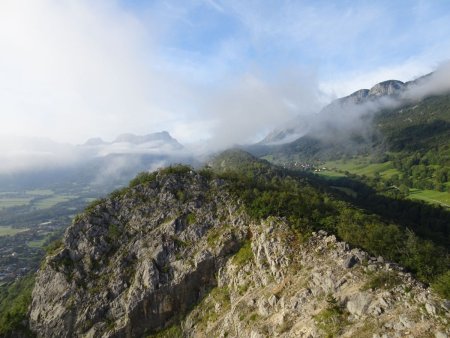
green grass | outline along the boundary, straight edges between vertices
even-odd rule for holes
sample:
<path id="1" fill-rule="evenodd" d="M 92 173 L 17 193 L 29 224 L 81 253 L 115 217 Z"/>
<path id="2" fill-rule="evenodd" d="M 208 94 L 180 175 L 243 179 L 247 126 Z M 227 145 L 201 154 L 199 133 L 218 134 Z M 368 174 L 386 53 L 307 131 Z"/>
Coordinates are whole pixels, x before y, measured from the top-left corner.
<path id="1" fill-rule="evenodd" d="M 246 241 L 235 255 L 233 258 L 233 263 L 234 263 L 239 266 L 244 265 L 252 259 L 253 259 L 253 254 L 250 241 Z"/>
<path id="2" fill-rule="evenodd" d="M 336 179 L 347 176 L 343 173 L 337 172 L 338 171 L 329 170 L 323 171 L 317 172 L 317 174 L 324 177 L 328 179 Z"/>
<path id="3" fill-rule="evenodd" d="M 343 171 L 347 171 L 354 174 L 360 175 L 373 176 L 378 173 L 384 178 L 389 178 L 396 174 L 400 174 L 400 172 L 394 168 L 392 163 L 390 161 L 382 163 L 371 163 L 367 160 L 362 158 L 354 158 L 356 159 L 347 160 L 329 161 L 325 163 L 325 167 L 330 169 L 325 172 L 335 173 L 334 169 Z"/>
<path id="4" fill-rule="evenodd" d="M 387 179 L 395 175 L 401 174 L 398 170 L 394 169 L 391 162 L 377 163 L 370 164 L 368 160 L 363 158 L 353 158 L 355 159 L 331 161 L 325 163 L 325 167 L 329 168 L 328 170 L 319 172 L 318 174 L 329 178 L 338 178 L 346 175 L 342 173 L 337 172 L 334 170 L 346 171 L 360 176 L 364 175 L 373 177 L 378 172 L 382 178 Z M 441 192 L 433 190 L 424 190 L 411 188 L 408 198 L 424 201 L 433 204 L 438 204 L 450 208 L 450 192 Z M 338 189 L 352 196 L 351 192 L 345 191 L 340 188 Z M 445 183 L 446 187 L 449 183 Z"/>
<path id="5" fill-rule="evenodd" d="M 19 228 L 13 228 L 9 226 L 0 226 L 0 236 L 14 235 L 20 232 L 22 232 L 27 230 L 29 229 L 22 229 L 24 228 L 17 229 Z"/>
<path id="6" fill-rule="evenodd" d="M 181 325 L 173 325 L 159 332 L 149 336 L 146 338 L 179 338 L 183 337 L 183 332 L 180 326 Z"/>
<path id="7" fill-rule="evenodd" d="M 34 275 L 30 275 L 15 281 L 12 285 L 4 286 L 0 289 L 0 337 L 12 337 L 16 336 L 25 337 L 33 337 L 32 333 L 28 329 L 26 322 L 28 310 L 31 303 L 31 295 L 34 284 Z"/>
<path id="8" fill-rule="evenodd" d="M 29 206 L 33 207 L 37 209 L 45 209 L 50 208 L 61 202 L 66 202 L 78 197 L 76 195 L 56 194 L 50 189 L 36 189 L 27 191 L 23 194 L 24 193 L 8 193 L 0 194 L 0 209 L 4 209 L 14 207 L 18 207 Z"/>
<path id="9" fill-rule="evenodd" d="M 325 333 L 324 337 L 330 338 L 338 336 L 341 334 L 343 329 L 348 323 L 346 319 L 347 315 L 343 310 L 336 300 L 332 295 L 328 295 L 326 300 L 327 302 L 327 307 L 314 316 L 314 319 L 319 329 L 320 329 Z"/>
<path id="10" fill-rule="evenodd" d="M 27 196 L 28 195 L 39 196 L 49 196 L 54 194 L 54 192 L 52 190 L 48 189 L 33 189 L 35 190 L 30 190 L 26 191 Z"/>
<path id="11" fill-rule="evenodd" d="M 0 198 L 0 209 L 13 207 L 20 206 L 28 205 L 32 199 L 32 197 L 4 197 Z"/>
<path id="12" fill-rule="evenodd" d="M 388 179 L 392 177 L 394 175 L 399 175 L 400 177 L 400 173 L 397 169 L 391 168 L 393 169 L 388 169 L 380 173 L 380 175 L 384 178 Z"/>
<path id="13" fill-rule="evenodd" d="M 59 203 L 64 202 L 66 202 L 77 197 L 78 196 L 70 195 L 55 195 L 50 197 L 42 199 L 39 200 L 32 204 L 38 209 L 44 209 L 52 207 Z"/>
<path id="14" fill-rule="evenodd" d="M 27 243 L 28 246 L 34 248 L 43 248 L 45 244 L 51 236 L 53 234 L 50 232 L 46 234 L 42 239 L 30 241 L 28 242 Z"/>
<path id="15" fill-rule="evenodd" d="M 450 193 L 448 192 L 442 192 L 431 190 L 410 189 L 410 193 L 408 197 L 408 198 L 421 200 L 424 201 L 435 204 L 439 204 L 448 207 L 450 207 Z"/>
<path id="16" fill-rule="evenodd" d="M 39 248 L 43 247 L 43 246 L 45 242 L 46 238 L 42 238 L 44 239 L 38 240 L 30 241 L 26 244 L 30 247 L 35 248 Z"/>
<path id="17" fill-rule="evenodd" d="M 398 277 L 396 273 L 393 273 L 389 271 L 382 271 L 371 276 L 371 278 L 363 285 L 362 290 L 377 289 L 384 289 L 388 290 L 402 283 L 402 280 Z"/>
<path id="18" fill-rule="evenodd" d="M 273 155 L 269 154 L 271 155 L 267 155 L 260 158 L 266 160 L 268 160 L 266 161 L 273 162 L 274 158 L 273 159 Z"/>

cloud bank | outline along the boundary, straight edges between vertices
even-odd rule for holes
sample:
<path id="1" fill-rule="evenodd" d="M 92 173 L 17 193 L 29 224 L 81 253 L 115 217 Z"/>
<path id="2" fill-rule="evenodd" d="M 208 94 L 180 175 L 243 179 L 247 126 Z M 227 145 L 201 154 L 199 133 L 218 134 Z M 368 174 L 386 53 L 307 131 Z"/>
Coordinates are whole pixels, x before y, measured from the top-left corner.
<path id="1" fill-rule="evenodd" d="M 361 3 L 347 2 L 337 5 L 330 3 L 281 1 L 271 4 L 266 2 L 203 0 L 180 1 L 70 0 L 3 0 L 0 4 L 0 135 L 33 136 L 47 137 L 61 142 L 80 143 L 91 137 L 110 139 L 121 133 L 147 134 L 154 131 L 167 130 L 183 144 L 190 144 L 192 150 L 217 150 L 239 143 L 251 142 L 261 138 L 274 127 L 297 116 L 317 111 L 334 98 L 388 78 L 396 78 L 405 81 L 433 70 L 438 62 L 450 56 L 450 6 L 445 3 L 431 4 L 420 1 Z"/>

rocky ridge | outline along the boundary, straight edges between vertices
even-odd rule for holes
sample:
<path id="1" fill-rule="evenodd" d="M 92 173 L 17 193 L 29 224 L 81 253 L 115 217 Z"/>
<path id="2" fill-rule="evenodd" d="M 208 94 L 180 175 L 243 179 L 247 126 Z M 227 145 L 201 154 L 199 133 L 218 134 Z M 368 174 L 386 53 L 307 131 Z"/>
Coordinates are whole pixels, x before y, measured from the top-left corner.
<path id="1" fill-rule="evenodd" d="M 369 89 L 360 89 L 347 96 L 336 99 L 321 109 L 317 116 L 311 115 L 308 119 L 300 116 L 290 121 L 284 126 L 279 127 L 267 135 L 259 144 L 266 145 L 274 145 L 292 142 L 305 135 L 316 133 L 322 124 L 326 124 L 328 119 L 334 124 L 337 116 L 342 117 L 350 112 L 355 111 L 360 113 L 366 110 L 370 111 L 374 107 L 382 108 L 384 104 L 391 103 L 395 100 L 402 101 L 402 96 L 406 90 L 426 81 L 432 74 L 428 74 L 413 81 L 405 82 L 397 80 L 389 80 L 378 83 Z"/>
<path id="2" fill-rule="evenodd" d="M 31 329 L 40 337 L 138 337 L 156 335 L 170 337 L 322 337 L 327 335 L 349 337 L 445 337 L 449 335 L 450 303 L 438 298 L 398 266 L 354 248 L 321 231 L 308 236 L 293 231 L 284 219 L 272 217 L 258 222 L 250 218 L 241 204 L 227 192 L 227 181 L 183 169 L 168 169 L 138 177 L 132 185 L 89 207 L 66 232 L 61 247 L 48 256 L 37 277 L 30 314 Z"/>
<path id="3" fill-rule="evenodd" d="M 372 257 L 362 250 L 349 248 L 348 244 L 342 242 L 322 231 L 315 233 L 308 239 L 299 238 L 281 219 L 271 219 L 256 227 L 252 226 L 251 257 L 243 264 L 231 259 L 218 275 L 218 287 L 222 292 L 213 292 L 184 320 L 182 328 L 188 337 L 311 337 L 337 336 L 342 337 L 447 337 L 449 333 L 450 302 L 440 300 L 402 268 L 379 257 Z M 225 292 L 230 301 L 224 306 L 217 295 Z"/>

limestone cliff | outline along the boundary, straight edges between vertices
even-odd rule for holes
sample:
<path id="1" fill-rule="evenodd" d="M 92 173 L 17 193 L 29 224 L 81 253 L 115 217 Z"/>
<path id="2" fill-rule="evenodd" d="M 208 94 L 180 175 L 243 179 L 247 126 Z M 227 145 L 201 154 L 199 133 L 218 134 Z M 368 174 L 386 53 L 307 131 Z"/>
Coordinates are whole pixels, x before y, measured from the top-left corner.
<path id="1" fill-rule="evenodd" d="M 145 337 L 157 334 L 161 337 L 312 337 L 336 336 L 355 337 L 445 337 L 449 334 L 450 304 L 438 298 L 399 267 L 339 241 L 323 232 L 302 235 L 293 230 L 284 219 L 272 217 L 258 221 L 249 217 L 240 202 L 228 192 L 227 181 L 185 169 L 159 171 L 93 205 L 75 220 L 65 233 L 61 247 L 48 256 L 37 276 L 30 316 L 31 328 L 40 337 Z"/>

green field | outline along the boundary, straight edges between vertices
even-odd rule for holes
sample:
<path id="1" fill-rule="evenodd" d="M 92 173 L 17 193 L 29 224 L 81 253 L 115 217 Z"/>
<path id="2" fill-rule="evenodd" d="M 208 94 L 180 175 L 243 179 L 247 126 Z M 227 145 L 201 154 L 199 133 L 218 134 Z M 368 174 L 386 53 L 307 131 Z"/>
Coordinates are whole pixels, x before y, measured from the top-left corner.
<path id="1" fill-rule="evenodd" d="M 62 202 L 66 202 L 72 199 L 76 198 L 76 196 L 72 195 L 54 195 L 47 198 L 37 200 L 36 202 L 33 202 L 33 206 L 34 206 L 38 209 L 44 209 L 52 207 L 57 204 Z"/>
<path id="2" fill-rule="evenodd" d="M 331 179 L 337 179 L 341 177 L 345 177 L 346 175 L 343 173 L 331 170 L 324 170 L 315 173 L 326 178 Z"/>
<path id="3" fill-rule="evenodd" d="M 59 203 L 66 202 L 79 197 L 75 195 L 63 194 L 58 194 L 53 191 L 49 189 L 36 189 L 34 190 L 29 190 L 25 192 L 15 192 L 17 193 L 8 192 L 0 193 L 0 210 L 9 208 L 14 207 L 29 207 L 35 210 L 38 209 L 40 210 L 50 208 L 54 206 Z"/>
<path id="4" fill-rule="evenodd" d="M 48 189 L 33 189 L 35 190 L 30 190 L 26 191 L 27 196 L 28 195 L 39 196 L 50 196 L 54 194 L 54 193 L 52 190 Z"/>
<path id="5" fill-rule="evenodd" d="M 49 233 L 41 239 L 37 240 L 35 240 L 27 242 L 27 244 L 29 247 L 38 248 L 42 248 L 48 239 L 51 235 L 51 233 Z"/>
<path id="6" fill-rule="evenodd" d="M 424 201 L 431 203 L 438 204 L 442 205 L 446 207 L 450 207 L 450 193 L 446 192 L 442 192 L 431 190 L 410 189 L 410 193 L 408 197 L 412 199 L 416 199 Z"/>
<path id="7" fill-rule="evenodd" d="M 8 208 L 13 207 L 19 206 L 28 205 L 32 199 L 32 197 L 0 197 L 0 209 Z"/>
<path id="8" fill-rule="evenodd" d="M 360 176 L 365 175 L 371 177 L 375 176 L 376 173 L 379 173 L 381 177 L 386 179 L 391 177 L 396 174 L 400 174 L 400 172 L 394 168 L 391 162 L 377 163 L 372 163 L 362 158 L 356 158 L 356 159 L 332 161 L 327 162 L 323 165 L 328 169 L 317 173 L 321 176 L 331 179 L 336 179 L 345 176 L 342 172 L 346 171 Z M 450 208 L 450 192 L 442 192 L 431 190 L 410 189 L 410 194 L 407 198 L 419 200 L 434 204 L 438 204 Z M 444 185 L 448 186 L 449 182 Z"/>
<path id="9" fill-rule="evenodd" d="M 329 169 L 326 171 L 334 172 L 334 170 L 347 171 L 354 174 L 358 175 L 375 176 L 376 173 L 379 173 L 381 177 L 385 178 L 389 178 L 395 174 L 400 174 L 400 172 L 394 168 L 392 163 L 390 161 L 382 163 L 371 163 L 364 159 L 358 158 L 356 159 L 346 160 L 330 161 L 326 162 L 324 166 Z"/>
<path id="10" fill-rule="evenodd" d="M 21 229 L 13 228 L 9 226 L 0 226 L 0 236 L 14 235 L 20 232 L 22 232 L 27 230 L 29 229 Z"/>

